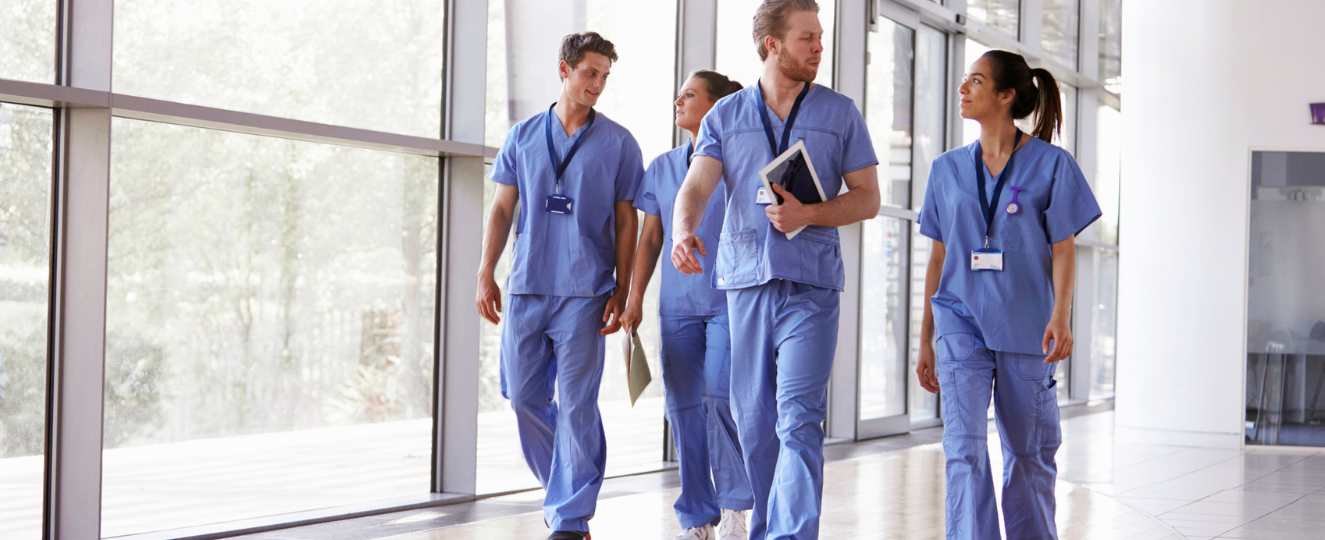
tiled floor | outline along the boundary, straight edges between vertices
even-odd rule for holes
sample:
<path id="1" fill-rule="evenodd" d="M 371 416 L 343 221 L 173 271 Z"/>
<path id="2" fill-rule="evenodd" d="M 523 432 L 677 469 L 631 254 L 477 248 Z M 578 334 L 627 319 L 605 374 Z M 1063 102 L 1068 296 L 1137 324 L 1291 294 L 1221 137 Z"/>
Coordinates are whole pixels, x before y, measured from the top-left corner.
<path id="1" fill-rule="evenodd" d="M 1062 540 L 1148 539 L 1254 539 L 1277 540 L 1325 539 L 1325 451 L 1257 448 L 1242 451 L 1114 442 L 1112 413 L 1107 407 L 1065 409 L 1064 445 L 1059 454 L 1058 525 Z M 943 537 L 943 459 L 940 429 L 926 429 L 902 436 L 828 447 L 821 539 L 935 539 Z M 247 540 L 395 540 L 546 539 L 540 508 L 540 490 L 465 503 L 268 532 L 241 537 Z M 670 507 L 679 490 L 675 471 L 611 479 L 605 483 L 592 527 L 596 539 L 669 539 L 675 534 L 676 522 Z M 993 469 L 1001 469 L 1001 457 L 994 455 Z M 990 448 L 998 448 L 996 433 L 991 433 Z"/>

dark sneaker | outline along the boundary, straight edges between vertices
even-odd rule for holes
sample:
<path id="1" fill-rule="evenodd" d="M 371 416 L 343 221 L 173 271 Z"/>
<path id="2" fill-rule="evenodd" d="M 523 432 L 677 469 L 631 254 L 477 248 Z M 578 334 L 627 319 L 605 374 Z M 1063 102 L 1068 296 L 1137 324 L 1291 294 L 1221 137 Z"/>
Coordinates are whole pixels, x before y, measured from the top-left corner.
<path id="1" fill-rule="evenodd" d="M 589 534 L 585 532 L 571 531 L 555 531 L 548 538 L 548 540 L 591 540 Z"/>

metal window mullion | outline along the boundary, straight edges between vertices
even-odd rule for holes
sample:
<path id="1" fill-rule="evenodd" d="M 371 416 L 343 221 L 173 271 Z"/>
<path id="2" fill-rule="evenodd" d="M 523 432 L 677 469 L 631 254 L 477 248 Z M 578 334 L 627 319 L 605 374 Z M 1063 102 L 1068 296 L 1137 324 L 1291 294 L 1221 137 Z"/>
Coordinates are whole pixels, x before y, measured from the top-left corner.
<path id="1" fill-rule="evenodd" d="M 679 88 L 689 73 L 697 69 L 714 69 L 716 60 L 717 18 L 717 0 L 677 0 L 676 65 L 674 88 Z M 687 134 L 678 127 L 673 126 L 674 144 L 679 145 L 686 140 Z"/>
<path id="2" fill-rule="evenodd" d="M 829 387 L 827 433 L 829 437 L 855 439 L 857 435 L 858 420 L 859 328 L 861 297 L 861 256 L 863 224 L 857 223 L 839 228 L 841 251 L 845 273 L 845 286 L 840 298 L 840 321 L 837 344 Z M 834 89 L 852 99 L 863 115 L 865 105 L 866 57 L 869 21 L 866 20 L 869 9 L 865 2 L 874 0 L 838 0 L 834 34 Z"/>
<path id="3" fill-rule="evenodd" d="M 1037 56 L 1044 56 L 1042 47 L 1043 31 L 1043 0 L 1020 0 L 1019 30 L 1019 40 L 1024 50 L 1037 52 Z"/>
<path id="4" fill-rule="evenodd" d="M 432 488 L 434 492 L 473 494 L 477 492 L 477 455 L 480 321 L 472 302 L 478 288 L 473 266 L 481 255 L 484 156 L 446 156 L 440 165 L 442 172 L 439 205 L 441 229 L 439 236 L 437 310 L 435 336 L 434 422 Z M 486 47 L 476 46 L 487 42 L 487 2 L 483 0 L 451 0 L 448 7 L 447 57 L 444 108 L 444 135 L 460 143 L 482 145 L 484 138 L 484 121 L 486 94 Z"/>

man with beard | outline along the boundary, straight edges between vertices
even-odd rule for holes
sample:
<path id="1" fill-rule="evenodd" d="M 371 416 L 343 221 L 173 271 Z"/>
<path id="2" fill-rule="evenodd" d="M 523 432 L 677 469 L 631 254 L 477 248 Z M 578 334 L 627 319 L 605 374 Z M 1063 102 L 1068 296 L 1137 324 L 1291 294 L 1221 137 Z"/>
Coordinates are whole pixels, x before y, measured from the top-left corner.
<path id="1" fill-rule="evenodd" d="M 822 499 L 823 443 L 827 385 L 837 342 L 839 299 L 845 280 L 836 228 L 876 217 L 880 204 L 875 153 L 862 116 L 849 98 L 814 83 L 823 48 L 817 3 L 811 0 L 765 0 L 755 13 L 753 37 L 765 69 L 759 83 L 720 100 L 703 120 L 695 156 L 677 200 L 672 261 L 685 274 L 704 271 L 695 253 L 706 254 L 709 247 L 695 234 L 710 196 L 725 175 L 727 207 L 712 284 L 727 291 L 731 333 L 731 399 L 749 479 L 755 498 L 749 540 L 817 539 Z M 764 193 L 758 171 L 798 140 L 803 141 L 828 200 L 806 205 L 778 186 L 773 188 L 784 201 L 778 205 L 773 193 Z M 785 233 L 806 227 L 790 241 Z M 843 181 L 850 190 L 839 195 Z"/>
<path id="2" fill-rule="evenodd" d="M 643 174 L 641 151 L 634 137 L 623 127 L 593 110 L 617 55 L 612 43 L 593 31 L 565 36 L 561 43 L 559 69 L 562 85 L 559 99 L 549 109 L 512 127 L 488 174 L 498 184 L 490 213 L 479 277 L 477 303 L 480 314 L 496 325 L 502 310 L 501 292 L 493 273 L 508 238 L 518 201 L 520 208 L 508 287 L 507 319 L 502 331 L 500 367 L 502 393 L 512 402 L 525 461 L 546 491 L 543 507 L 545 520 L 554 532 L 548 540 L 586 540 L 605 472 L 606 446 L 598 402 L 605 353 L 604 336 L 616 331 L 628 297 L 638 218 L 632 202 Z"/>

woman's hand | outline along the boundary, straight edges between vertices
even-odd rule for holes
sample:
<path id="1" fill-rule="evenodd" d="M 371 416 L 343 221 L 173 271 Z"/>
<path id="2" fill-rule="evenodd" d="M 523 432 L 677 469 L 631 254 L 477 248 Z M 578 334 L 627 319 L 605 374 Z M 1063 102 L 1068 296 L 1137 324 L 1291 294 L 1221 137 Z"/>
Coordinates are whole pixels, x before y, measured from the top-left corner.
<path id="1" fill-rule="evenodd" d="M 628 333 L 637 329 L 639 323 L 642 319 L 642 309 L 640 300 L 633 299 L 628 302 L 626 309 L 620 314 L 620 324 Z"/>
<path id="2" fill-rule="evenodd" d="M 1042 345 L 1044 353 L 1048 356 L 1043 363 L 1051 363 L 1069 358 L 1072 352 L 1074 343 L 1071 333 L 1068 317 L 1055 315 L 1050 321 L 1045 331 Z M 1053 346 L 1050 350 L 1051 341 Z"/>
<path id="3" fill-rule="evenodd" d="M 923 388 L 931 393 L 935 393 L 939 392 L 940 388 L 935 369 L 935 355 L 933 344 L 928 340 L 922 339 L 920 345 L 917 372 L 918 378 L 920 383 Z"/>

